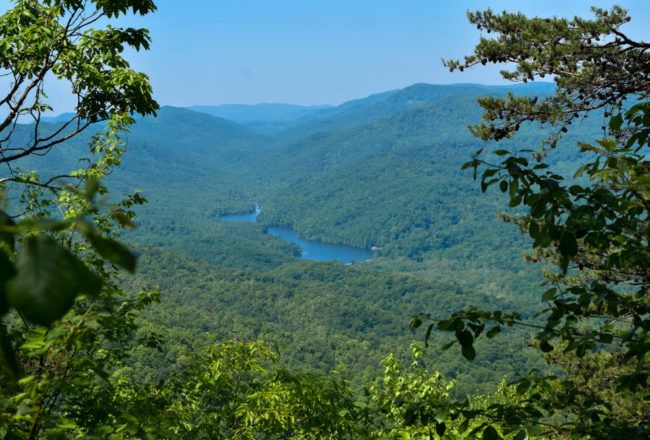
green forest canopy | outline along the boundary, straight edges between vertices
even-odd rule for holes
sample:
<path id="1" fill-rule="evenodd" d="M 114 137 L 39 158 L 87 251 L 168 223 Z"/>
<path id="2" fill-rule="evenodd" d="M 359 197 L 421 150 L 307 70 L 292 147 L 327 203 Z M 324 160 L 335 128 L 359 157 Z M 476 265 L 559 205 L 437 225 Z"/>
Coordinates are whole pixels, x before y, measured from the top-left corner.
<path id="1" fill-rule="evenodd" d="M 503 76 L 524 82 L 554 74 L 557 87 L 414 86 L 331 108 L 310 110 L 303 118 L 289 117 L 262 134 L 225 120 L 180 109 L 162 108 L 157 119 L 129 117 L 129 111 L 148 115 L 158 110 L 145 75 L 130 70 L 119 54 L 124 45 L 149 48 L 146 30 L 107 28 L 83 35 L 64 21 L 92 17 L 92 8 L 109 18 L 129 12 L 145 14 L 156 9 L 150 1 L 110 2 L 19 2 L 1 18 L 5 54 L 2 67 L 13 73 L 16 97 L 23 86 L 38 92 L 45 72 L 52 70 L 80 93 L 80 105 L 67 123 L 40 121 L 48 106 L 41 93 L 19 104 L 35 118 L 32 126 L 11 125 L 21 111 L 10 111 L 1 134 L 18 146 L 4 160 L 20 164 L 4 182 L 18 219 L 3 215 L 0 349 L 4 368 L 0 398 L 0 433 L 6 438 L 433 438 L 525 438 L 531 436 L 646 437 L 648 426 L 648 327 L 646 201 L 647 82 L 646 43 L 631 41 L 619 28 L 628 18 L 622 9 L 594 10 L 594 20 L 529 19 L 519 14 L 469 13 L 470 22 L 497 35 L 480 41 L 473 56 L 447 65 L 462 70 L 479 63 L 511 61 L 517 66 Z M 358 266 L 297 261 L 294 248 L 262 233 L 268 224 L 285 224 L 308 236 L 344 243 L 382 248 L 376 261 Z M 417 314 L 410 327 L 429 325 L 423 339 L 438 348 L 450 331 L 469 364 L 449 351 L 434 357 L 409 343 L 408 316 Z M 125 238 L 150 244 L 129 250 L 117 240 L 121 227 L 131 227 L 136 207 L 145 201 L 139 192 L 106 198 L 109 185 L 123 191 L 141 185 L 152 202 L 142 213 L 143 227 Z M 521 251 L 531 244 L 548 270 L 541 314 L 536 298 L 534 270 L 521 265 Z M 219 224 L 219 214 L 247 211 L 256 200 L 264 206 L 260 225 Z M 535 367 L 543 370 L 519 377 L 515 386 L 493 386 L 504 373 Z M 601 132 L 592 114 L 579 130 L 567 130 L 574 118 L 595 110 L 609 121 Z M 139 156 L 121 166 L 125 149 L 122 132 L 130 126 L 129 141 L 141 148 Z M 486 221 L 501 206 L 504 219 L 519 226 L 529 239 L 517 239 L 500 220 Z M 496 335 L 505 330 L 516 339 L 536 331 L 527 349 Z M 261 342 L 227 342 L 224 338 L 253 339 L 262 337 L 285 345 L 277 350 Z M 468 174 L 454 171 L 468 160 L 482 185 L 474 187 Z M 476 142 L 462 130 L 474 122 L 473 134 L 492 143 L 477 151 Z M 133 270 L 138 254 L 141 271 L 132 279 L 117 270 Z M 32 153 L 50 150 L 46 167 Z M 101 120 L 109 123 L 98 136 L 90 136 Z M 72 172 L 81 156 L 91 157 L 86 166 Z M 434 368 L 457 378 L 453 387 Z M 100 76 L 89 76 L 90 55 Z M 551 133 L 541 133 L 534 124 L 540 121 Z M 208 143 L 207 130 L 222 142 Z M 580 139 L 581 151 L 566 153 Z M 350 371 L 329 372 L 344 363 Z M 462 399 L 478 389 L 484 394 Z"/>

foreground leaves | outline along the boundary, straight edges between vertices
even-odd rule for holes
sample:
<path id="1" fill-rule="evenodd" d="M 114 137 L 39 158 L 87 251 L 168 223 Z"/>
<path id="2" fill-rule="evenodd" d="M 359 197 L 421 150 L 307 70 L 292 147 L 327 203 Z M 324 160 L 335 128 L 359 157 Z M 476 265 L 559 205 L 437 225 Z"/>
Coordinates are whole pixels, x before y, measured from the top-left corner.
<path id="1" fill-rule="evenodd" d="M 483 122 L 470 128 L 474 135 L 486 141 L 504 142 L 506 148 L 478 150 L 464 168 L 472 169 L 484 192 L 495 186 L 509 198 L 509 207 L 522 209 L 519 216 L 503 215 L 504 219 L 515 224 L 531 238 L 534 253 L 529 260 L 545 263 L 546 288 L 539 311 L 531 316 L 468 308 L 432 325 L 443 331 L 454 332 L 457 341 L 466 359 L 474 358 L 473 343 L 487 329 L 486 337 L 495 337 L 506 326 L 524 326 L 534 332 L 532 345 L 565 370 L 563 375 L 546 375 L 534 370 L 514 380 L 522 400 L 516 405 L 493 405 L 485 415 L 501 426 L 526 427 L 528 436 L 565 436 L 573 438 L 647 438 L 650 432 L 650 295 L 650 253 L 650 163 L 647 159 L 650 124 L 648 43 L 629 39 L 619 28 L 630 19 L 621 7 L 606 10 L 593 8 L 594 19 L 530 18 L 518 13 L 495 14 L 490 10 L 467 14 L 478 29 L 496 34 L 494 38 L 482 37 L 473 54 L 460 61 L 446 62 L 452 70 L 490 63 L 511 63 L 512 68 L 501 72 L 506 79 L 526 82 L 552 75 L 557 86 L 555 95 L 542 98 L 527 96 L 485 97 L 478 100 L 484 111 Z M 553 167 L 552 152 L 575 119 L 589 116 L 597 109 L 596 117 L 609 118 L 603 125 L 603 137 L 593 144 L 579 141 L 573 180 Z M 508 140 L 530 121 L 549 129 L 549 135 L 537 151 Z M 602 358 L 608 358 L 607 379 L 595 384 L 592 366 L 604 363 Z M 475 415 L 461 404 L 453 409 L 468 417 Z M 485 428 L 483 438 L 498 438 L 494 429 Z M 635 407 L 634 411 L 621 411 L 620 407 Z"/>
<path id="2" fill-rule="evenodd" d="M 101 289 L 102 281 L 97 274 L 92 273 L 82 262 L 53 239 L 45 235 L 30 236 L 24 241 L 18 254 L 16 265 L 16 276 L 7 283 L 7 296 L 9 304 L 30 321 L 40 325 L 49 326 L 69 310 L 78 295 L 85 294 L 96 296 Z"/>

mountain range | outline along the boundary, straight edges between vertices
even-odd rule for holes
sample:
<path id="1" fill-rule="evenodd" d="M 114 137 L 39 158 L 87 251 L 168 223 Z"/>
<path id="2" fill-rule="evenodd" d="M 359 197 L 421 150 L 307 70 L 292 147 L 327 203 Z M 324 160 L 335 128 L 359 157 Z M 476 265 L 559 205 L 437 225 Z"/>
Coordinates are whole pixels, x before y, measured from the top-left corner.
<path id="1" fill-rule="evenodd" d="M 114 196 L 139 189 L 150 202 L 138 211 L 138 229 L 124 236 L 141 254 L 140 282 L 161 284 L 171 300 L 152 316 L 164 328 L 185 328 L 190 339 L 208 330 L 232 338 L 265 337 L 289 345 L 291 359 L 304 361 L 318 369 L 333 368 L 346 348 L 369 340 L 386 350 L 410 337 L 405 324 L 383 343 L 380 336 L 389 329 L 372 321 L 408 319 L 415 311 L 440 311 L 446 292 L 454 292 L 454 304 L 465 304 L 464 299 L 526 311 L 534 302 L 541 278 L 539 268 L 523 261 L 529 242 L 494 214 L 508 210 L 505 198 L 497 190 L 483 194 L 471 173 L 460 169 L 483 144 L 469 133 L 467 125 L 480 121 L 481 110 L 476 102 L 478 96 L 515 94 L 542 95 L 554 93 L 553 83 L 535 83 L 516 87 L 469 84 L 440 85 L 418 84 L 333 106 L 299 106 L 283 104 L 196 106 L 190 108 L 162 107 L 156 117 L 138 117 L 126 136 L 128 151 L 122 165 L 109 179 Z M 375 258 L 348 271 L 327 263 L 306 264 L 299 259 L 299 248 L 264 232 L 271 225 L 291 228 L 305 238 L 376 249 Z M 97 127 L 52 150 L 46 157 L 25 159 L 19 166 L 51 174 L 79 166 L 77 159 L 87 151 L 87 144 Z M 548 160 L 569 176 L 576 166 L 576 140 L 596 138 L 601 131 L 598 118 L 587 119 L 570 131 Z M 303 316 L 321 324 L 304 326 L 305 332 L 326 327 L 332 341 L 324 360 L 313 353 L 306 355 L 299 326 L 287 334 L 288 322 Z M 524 126 L 518 136 L 504 143 L 510 148 L 535 149 L 545 137 L 540 127 Z M 489 372 L 489 362 L 502 362 L 478 382 L 496 382 L 510 361 L 494 352 L 483 368 Z M 409 279 L 418 280 L 418 300 L 391 296 L 391 286 L 409 283 Z M 219 222 L 220 215 L 251 213 L 256 202 L 262 207 L 256 223 Z M 166 321 L 164 317 L 174 315 L 169 306 L 202 317 L 194 322 Z M 452 375 L 469 369 L 445 357 L 445 370 Z M 288 305 L 289 296 L 314 305 L 308 311 Z M 19 126 L 14 137 L 17 143 L 28 138 L 31 126 Z M 331 306 L 350 297 L 355 310 Z M 53 130 L 60 122 L 55 119 L 43 123 L 42 131 Z M 365 366 L 358 360 L 349 360 L 358 376 Z M 381 292 L 381 303 L 373 304 L 373 291 Z M 241 327 L 237 322 L 248 322 L 256 331 Z M 329 275 L 341 283 L 322 283 Z M 365 351 L 375 362 L 380 353 Z M 264 290 L 273 294 L 264 300 Z M 317 295 L 330 298 L 323 303 Z M 258 309 L 249 309 L 252 300 Z"/>

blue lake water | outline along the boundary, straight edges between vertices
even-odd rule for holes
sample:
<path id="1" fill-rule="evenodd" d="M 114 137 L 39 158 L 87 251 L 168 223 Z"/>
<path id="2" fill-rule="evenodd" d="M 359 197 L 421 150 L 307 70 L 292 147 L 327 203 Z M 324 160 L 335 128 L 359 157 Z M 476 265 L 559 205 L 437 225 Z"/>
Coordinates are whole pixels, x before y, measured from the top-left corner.
<path id="1" fill-rule="evenodd" d="M 261 210 L 259 206 L 256 202 L 255 204 L 255 209 L 253 213 L 242 215 L 233 215 L 223 216 L 219 218 L 220 221 L 231 222 L 256 222 L 257 217 Z"/>
<path id="2" fill-rule="evenodd" d="M 287 228 L 269 227 L 267 233 L 271 235 L 280 237 L 290 243 L 295 243 L 299 245 L 302 251 L 301 255 L 301 259 L 322 261 L 338 260 L 344 263 L 350 263 L 368 260 L 373 258 L 373 252 L 367 249 L 335 244 L 320 242 L 320 241 L 304 239 L 298 236 L 296 232 Z"/>
<path id="3" fill-rule="evenodd" d="M 297 233 L 292 230 L 287 228 L 269 227 L 266 232 L 271 235 L 280 237 L 289 243 L 294 243 L 299 245 L 301 249 L 301 259 L 309 260 L 324 261 L 338 260 L 344 263 L 350 263 L 368 260 L 373 258 L 373 252 L 368 249 L 322 242 L 315 240 L 309 240 L 299 237 Z M 256 202 L 254 212 L 244 215 L 233 215 L 220 217 L 219 221 L 232 222 L 255 222 L 261 210 Z"/>

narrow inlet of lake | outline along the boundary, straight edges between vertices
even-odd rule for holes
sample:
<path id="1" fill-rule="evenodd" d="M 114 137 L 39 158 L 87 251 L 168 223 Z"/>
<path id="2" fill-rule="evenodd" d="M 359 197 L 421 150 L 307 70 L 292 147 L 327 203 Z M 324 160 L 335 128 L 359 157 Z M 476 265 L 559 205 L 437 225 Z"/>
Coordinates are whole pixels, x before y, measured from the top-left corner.
<path id="1" fill-rule="evenodd" d="M 356 262 L 368 260 L 373 258 L 373 252 L 368 249 L 322 242 L 315 240 L 309 240 L 299 237 L 296 232 L 288 228 L 272 227 L 268 227 L 266 232 L 271 235 L 283 238 L 287 243 L 294 243 L 300 246 L 301 250 L 301 259 L 320 261 L 328 261 L 337 260 L 346 264 Z M 220 217 L 219 221 L 232 222 L 256 222 L 257 216 L 261 211 L 259 206 L 256 202 L 254 212 L 243 215 L 233 215 Z"/>

